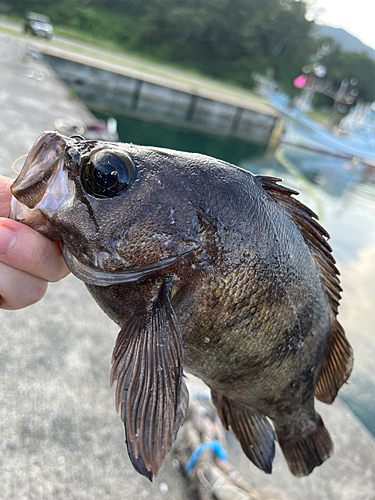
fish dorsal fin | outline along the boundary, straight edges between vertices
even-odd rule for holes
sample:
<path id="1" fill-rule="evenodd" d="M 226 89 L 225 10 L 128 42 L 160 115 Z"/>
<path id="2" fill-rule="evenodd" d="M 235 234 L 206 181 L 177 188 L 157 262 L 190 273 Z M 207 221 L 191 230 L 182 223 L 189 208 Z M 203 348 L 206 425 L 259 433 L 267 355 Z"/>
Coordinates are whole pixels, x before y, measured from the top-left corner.
<path id="1" fill-rule="evenodd" d="M 275 453 L 275 434 L 273 429 L 266 417 L 255 409 L 241 404 L 230 398 L 218 392 L 211 390 L 212 400 L 217 409 L 218 414 L 223 425 L 227 430 L 231 427 L 233 432 L 239 441 L 244 452 L 251 461 L 259 468 L 267 473 L 272 473 L 272 464 Z"/>
<path id="2" fill-rule="evenodd" d="M 328 404 L 333 402 L 339 389 L 349 377 L 353 366 L 353 355 L 351 347 L 340 324 L 337 319 L 338 309 L 342 289 L 338 278 L 339 272 L 335 265 L 335 261 L 332 255 L 332 250 L 327 241 L 329 235 L 317 221 L 318 217 L 315 213 L 292 196 L 298 194 L 298 192 L 278 184 L 282 179 L 271 177 L 257 176 L 263 188 L 288 214 L 297 226 L 309 248 L 319 271 L 324 290 L 330 307 L 331 338 L 328 345 L 328 350 L 317 380 L 315 391 L 315 395 L 319 400 Z"/>
<path id="3" fill-rule="evenodd" d="M 130 460 L 137 471 L 150 479 L 156 475 L 172 445 L 186 412 L 188 403 L 188 392 L 183 376 L 183 351 L 181 334 L 176 316 L 170 302 L 168 285 L 164 283 L 159 294 L 143 314 L 136 314 L 125 325 L 119 333 L 113 353 L 111 379 L 111 386 L 117 378 L 116 397 L 116 407 L 120 412 L 125 427 L 126 441 Z"/>

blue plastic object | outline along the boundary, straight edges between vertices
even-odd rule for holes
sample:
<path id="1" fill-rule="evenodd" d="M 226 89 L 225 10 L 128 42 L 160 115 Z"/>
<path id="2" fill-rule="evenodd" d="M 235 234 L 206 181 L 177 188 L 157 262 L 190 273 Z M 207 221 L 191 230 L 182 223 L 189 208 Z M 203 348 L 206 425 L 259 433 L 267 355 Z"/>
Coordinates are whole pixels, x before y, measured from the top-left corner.
<path id="1" fill-rule="evenodd" d="M 223 460 L 227 460 L 227 454 L 221 443 L 218 441 L 211 441 L 202 443 L 199 447 L 195 449 L 188 461 L 185 467 L 185 475 L 191 471 L 202 452 L 206 450 L 211 449 L 217 457 Z"/>

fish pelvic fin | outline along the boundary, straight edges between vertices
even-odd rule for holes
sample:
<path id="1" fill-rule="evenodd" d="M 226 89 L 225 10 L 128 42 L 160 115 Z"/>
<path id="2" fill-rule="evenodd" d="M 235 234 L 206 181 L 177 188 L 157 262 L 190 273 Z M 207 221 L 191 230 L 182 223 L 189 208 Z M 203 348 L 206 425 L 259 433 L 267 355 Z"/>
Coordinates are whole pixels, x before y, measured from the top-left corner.
<path id="1" fill-rule="evenodd" d="M 315 467 L 320 466 L 331 454 L 333 450 L 333 444 L 320 416 L 315 412 L 315 421 L 309 422 L 309 430 L 303 433 L 288 433 L 276 426 L 277 437 L 290 470 L 292 474 L 298 477 L 309 475 Z"/>
<path id="2" fill-rule="evenodd" d="M 170 286 L 164 283 L 158 296 L 143 315 L 134 315 L 119 333 L 113 354 L 111 377 L 111 386 L 117 378 L 116 395 L 116 409 L 121 412 L 121 417 L 124 423 L 126 441 L 129 457 L 135 469 L 150 480 L 157 474 L 175 439 L 178 430 L 184 419 L 188 404 L 188 391 L 183 376 L 183 351 L 181 335 L 177 319 L 169 299 Z"/>
<path id="3" fill-rule="evenodd" d="M 237 439 L 238 439 L 245 454 L 258 468 L 269 474 L 272 472 L 272 465 L 275 453 L 275 433 L 270 423 L 264 415 L 253 408 L 243 405 L 224 395 L 218 392 L 211 390 L 212 400 L 217 409 L 221 421 L 224 427 L 228 430 L 230 426 Z"/>
<path id="4" fill-rule="evenodd" d="M 318 376 L 315 391 L 315 397 L 321 401 L 328 404 L 333 402 L 339 389 L 347 380 L 351 373 L 353 365 L 353 351 L 347 339 L 343 328 L 337 319 L 338 308 L 342 290 L 340 286 L 339 273 L 335 265 L 335 261 L 332 255 L 332 250 L 328 243 L 329 235 L 317 221 L 318 217 L 315 213 L 292 196 L 299 193 L 277 183 L 282 179 L 271 177 L 257 176 L 262 186 L 268 193 L 288 214 L 297 226 L 310 250 L 320 275 L 322 284 L 330 309 L 330 321 L 331 337 L 328 344 L 327 353 Z"/>

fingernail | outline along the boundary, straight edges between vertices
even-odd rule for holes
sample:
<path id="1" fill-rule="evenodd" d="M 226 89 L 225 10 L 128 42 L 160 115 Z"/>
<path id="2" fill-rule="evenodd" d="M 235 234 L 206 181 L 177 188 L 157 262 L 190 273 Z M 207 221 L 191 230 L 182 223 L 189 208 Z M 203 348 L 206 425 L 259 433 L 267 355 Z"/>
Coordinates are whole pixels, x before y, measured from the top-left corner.
<path id="1" fill-rule="evenodd" d="M 11 229 L 6 226 L 0 226 L 0 255 L 4 255 L 10 251 L 15 242 L 16 238 L 15 232 Z"/>

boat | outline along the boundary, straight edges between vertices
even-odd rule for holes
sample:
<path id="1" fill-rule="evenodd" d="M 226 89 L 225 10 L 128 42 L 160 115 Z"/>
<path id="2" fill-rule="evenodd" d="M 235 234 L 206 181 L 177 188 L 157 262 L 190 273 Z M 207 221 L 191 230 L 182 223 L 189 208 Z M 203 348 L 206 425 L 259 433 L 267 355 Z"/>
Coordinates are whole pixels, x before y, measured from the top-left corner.
<path id="1" fill-rule="evenodd" d="M 80 120 L 58 119 L 54 121 L 54 128 L 62 134 L 67 136 L 76 135 L 80 135 L 89 140 L 100 140 L 104 141 L 117 142 L 119 138 L 117 131 L 117 122 L 115 118 L 111 117 L 106 122 L 95 119 L 89 122 L 84 122 Z"/>
<path id="2" fill-rule="evenodd" d="M 304 114 L 298 107 L 293 106 L 288 96 L 276 92 L 272 92 L 267 95 L 268 101 L 280 114 L 284 120 L 283 132 L 279 142 L 319 153 L 332 155 L 345 160 L 362 163 L 368 167 L 375 168 L 375 105 L 357 105 L 334 129 L 330 130 Z"/>

